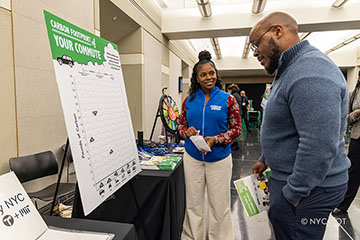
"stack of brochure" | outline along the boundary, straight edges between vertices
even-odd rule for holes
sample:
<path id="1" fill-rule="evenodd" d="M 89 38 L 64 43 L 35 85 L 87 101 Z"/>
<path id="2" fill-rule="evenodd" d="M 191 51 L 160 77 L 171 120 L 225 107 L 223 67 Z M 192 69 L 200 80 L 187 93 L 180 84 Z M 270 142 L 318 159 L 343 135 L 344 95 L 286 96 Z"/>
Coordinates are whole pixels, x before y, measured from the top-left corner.
<path id="1" fill-rule="evenodd" d="M 150 160 L 146 160 L 140 161 L 140 165 L 141 169 L 152 170 L 172 170 L 176 167 L 177 163 L 181 160 L 181 157 L 177 156 L 153 156 Z"/>

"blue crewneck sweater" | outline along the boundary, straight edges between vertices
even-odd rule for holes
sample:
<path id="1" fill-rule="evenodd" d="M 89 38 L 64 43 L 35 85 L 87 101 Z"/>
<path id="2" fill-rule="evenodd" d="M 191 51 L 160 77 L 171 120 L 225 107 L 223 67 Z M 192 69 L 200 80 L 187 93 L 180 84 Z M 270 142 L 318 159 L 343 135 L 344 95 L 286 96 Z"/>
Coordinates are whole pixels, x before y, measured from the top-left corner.
<path id="1" fill-rule="evenodd" d="M 347 170 L 350 166 L 350 162 L 346 155 L 344 144 L 344 134 L 346 126 L 346 118 L 348 106 L 348 94 L 346 81 L 338 67 L 325 55 L 317 49 L 310 45 L 308 41 L 302 41 L 283 52 L 279 60 L 278 71 L 271 88 L 270 95 L 265 109 L 261 131 L 261 138 L 262 154 L 259 160 L 266 163 L 272 169 L 272 178 L 287 182 L 282 191 L 284 196 L 291 204 L 298 204 L 302 198 L 309 196 L 311 190 L 316 187 L 334 187 L 347 183 L 348 179 Z"/>

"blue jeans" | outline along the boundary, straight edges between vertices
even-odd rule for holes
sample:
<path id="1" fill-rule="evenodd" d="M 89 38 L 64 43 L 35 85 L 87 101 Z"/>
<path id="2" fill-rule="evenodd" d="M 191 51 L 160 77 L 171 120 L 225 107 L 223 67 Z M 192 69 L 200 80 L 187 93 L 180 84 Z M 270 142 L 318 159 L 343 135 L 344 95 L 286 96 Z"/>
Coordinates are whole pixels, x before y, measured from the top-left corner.
<path id="1" fill-rule="evenodd" d="M 280 181 L 270 177 L 270 184 L 269 188 L 270 196 L 270 208 L 268 214 L 270 221 L 272 224 L 275 236 L 277 240 L 288 240 L 293 239 L 304 240 L 308 239 L 311 240 L 322 239 L 326 228 L 326 225 L 329 215 L 332 211 L 343 199 L 347 188 L 347 183 L 340 186 L 327 188 L 317 187 L 312 190 L 309 196 L 302 199 L 296 207 L 294 206 L 285 199 L 282 193 L 282 188 L 286 185 L 286 181 Z"/>

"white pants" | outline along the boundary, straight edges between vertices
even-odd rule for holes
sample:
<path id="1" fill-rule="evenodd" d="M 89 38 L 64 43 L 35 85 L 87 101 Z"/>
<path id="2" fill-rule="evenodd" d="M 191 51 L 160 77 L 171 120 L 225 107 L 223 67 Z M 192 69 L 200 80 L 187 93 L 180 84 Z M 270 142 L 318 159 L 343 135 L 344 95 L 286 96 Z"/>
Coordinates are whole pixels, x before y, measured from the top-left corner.
<path id="1" fill-rule="evenodd" d="M 208 232 L 209 240 L 233 240 L 233 234 L 232 221 L 230 207 L 231 196 L 230 189 L 232 170 L 232 158 L 231 154 L 226 158 L 216 162 L 206 162 L 197 160 L 193 158 L 187 153 L 185 151 L 183 159 L 185 179 L 186 195 L 186 207 L 184 223 L 183 225 L 182 240 L 205 240 L 205 226 L 204 207 L 205 187 L 206 185 L 209 206 L 208 211 L 209 221 Z"/>

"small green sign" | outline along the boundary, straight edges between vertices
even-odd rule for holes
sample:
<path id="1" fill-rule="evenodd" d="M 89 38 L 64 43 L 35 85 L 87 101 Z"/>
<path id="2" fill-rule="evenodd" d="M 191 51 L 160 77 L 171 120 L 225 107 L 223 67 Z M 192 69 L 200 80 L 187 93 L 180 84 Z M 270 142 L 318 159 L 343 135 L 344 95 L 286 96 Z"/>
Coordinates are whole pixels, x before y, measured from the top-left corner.
<path id="1" fill-rule="evenodd" d="M 86 64 L 89 62 L 96 63 L 100 65 L 105 61 L 104 52 L 104 47 L 110 43 L 106 40 L 101 38 L 70 23 L 44 10 L 44 13 L 52 55 L 53 59 L 57 61 L 61 64 L 68 64 L 71 66 L 76 62 L 80 64 Z M 117 44 L 111 43 L 116 50 L 118 49 Z"/>

